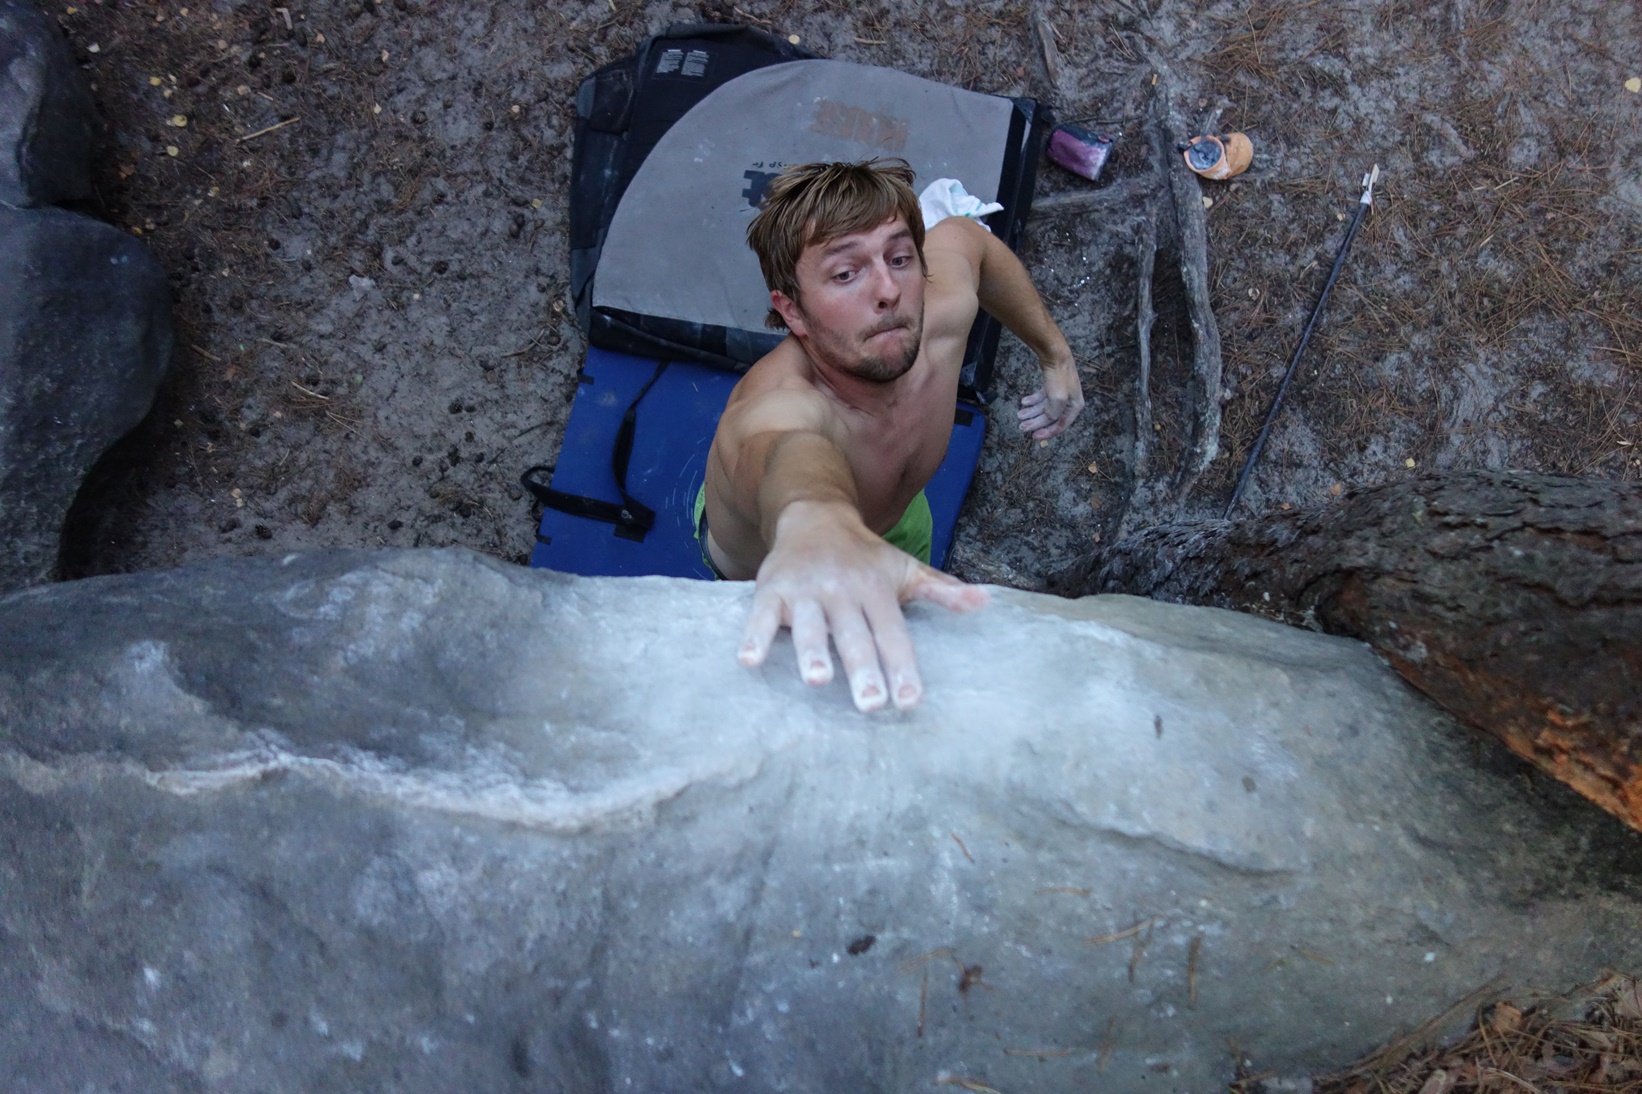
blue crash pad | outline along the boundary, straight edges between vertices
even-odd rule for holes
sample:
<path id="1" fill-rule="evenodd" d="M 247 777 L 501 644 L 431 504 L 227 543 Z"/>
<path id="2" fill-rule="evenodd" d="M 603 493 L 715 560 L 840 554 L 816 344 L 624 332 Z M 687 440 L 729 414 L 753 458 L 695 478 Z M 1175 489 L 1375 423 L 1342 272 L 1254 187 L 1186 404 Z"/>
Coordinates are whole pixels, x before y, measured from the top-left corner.
<path id="1" fill-rule="evenodd" d="M 719 416 L 739 376 L 690 362 L 674 361 L 664 370 L 638 408 L 627 483 L 630 494 L 656 512 L 655 525 L 641 542 L 620 537 L 612 524 L 545 509 L 529 565 L 589 576 L 661 575 L 709 579 L 713 576 L 702 561 L 692 522 L 693 502 L 705 476 L 706 458 Z M 659 361 L 595 348 L 589 349 L 551 482 L 555 490 L 620 503 L 610 457 L 620 423 L 634 397 L 656 372 Z M 948 453 L 927 489 L 934 522 L 932 561 L 939 568 L 945 565 L 958 513 L 973 476 L 983 440 L 986 416 L 979 407 L 960 401 Z"/>

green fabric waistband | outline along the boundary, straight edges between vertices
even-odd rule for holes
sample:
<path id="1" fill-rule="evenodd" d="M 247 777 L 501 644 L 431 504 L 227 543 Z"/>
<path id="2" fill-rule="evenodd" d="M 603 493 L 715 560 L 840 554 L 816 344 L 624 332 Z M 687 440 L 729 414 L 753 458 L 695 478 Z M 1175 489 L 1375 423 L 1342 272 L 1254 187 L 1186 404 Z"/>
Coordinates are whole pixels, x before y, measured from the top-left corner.
<path id="1" fill-rule="evenodd" d="M 920 490 L 896 524 L 882 537 L 889 543 L 927 564 L 931 561 L 933 532 L 933 518 L 926 493 Z M 692 526 L 706 558 L 705 532 L 705 481 L 695 497 L 692 515 Z"/>
<path id="2" fill-rule="evenodd" d="M 926 493 L 921 489 L 895 526 L 883 535 L 886 541 L 908 553 L 927 565 L 931 561 L 933 530 L 933 517 Z"/>

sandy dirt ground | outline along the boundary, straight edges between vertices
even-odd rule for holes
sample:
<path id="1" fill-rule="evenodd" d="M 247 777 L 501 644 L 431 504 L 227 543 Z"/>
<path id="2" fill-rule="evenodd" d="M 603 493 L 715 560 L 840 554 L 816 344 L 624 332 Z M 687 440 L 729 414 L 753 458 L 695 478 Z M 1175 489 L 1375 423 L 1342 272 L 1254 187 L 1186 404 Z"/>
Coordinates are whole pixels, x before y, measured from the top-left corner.
<path id="1" fill-rule="evenodd" d="M 1325 503 L 1345 490 L 1427 470 L 1487 466 L 1634 478 L 1642 469 L 1642 6 L 1605 0 L 1264 1 L 1140 0 L 1043 4 L 1060 65 L 1048 63 L 1026 3 L 874 0 L 862 4 L 745 0 L 745 6 L 606 0 L 545 4 L 395 0 L 124 2 L 50 3 L 92 81 L 108 132 L 91 212 L 141 234 L 172 274 L 179 336 L 173 372 L 149 421 L 105 459 L 84 490 L 65 539 L 65 577 L 170 566 L 215 557 L 336 546 L 462 545 L 522 563 L 533 545 L 533 504 L 515 482 L 524 466 L 554 460 L 585 345 L 567 305 L 566 204 L 575 86 L 584 75 L 676 21 L 735 20 L 793 36 L 823 56 L 887 66 L 981 91 L 1041 97 L 1063 118 L 1120 134 L 1112 164 L 1098 185 L 1044 166 L 1040 199 L 1134 181 L 1148 103 L 1162 94 L 1181 117 L 1250 135 L 1254 167 L 1232 183 L 1204 183 L 1212 292 L 1225 358 L 1220 454 L 1187 495 L 1133 513 L 1137 286 L 1133 238 L 1072 203 L 1031 220 L 1023 256 L 1079 357 L 1091 407 L 1068 435 L 1040 447 L 1009 427 L 1013 401 L 1033 387 L 1031 357 L 1008 336 L 999 359 L 998 412 L 959 528 L 956 573 L 1031 586 L 1128 524 L 1219 514 L 1355 207 L 1362 174 L 1378 162 L 1382 185 L 1246 499 L 1252 509 Z M 1180 391 L 1188 339 L 1177 280 L 1158 277 L 1152 350 L 1158 473 L 1181 459 Z"/>

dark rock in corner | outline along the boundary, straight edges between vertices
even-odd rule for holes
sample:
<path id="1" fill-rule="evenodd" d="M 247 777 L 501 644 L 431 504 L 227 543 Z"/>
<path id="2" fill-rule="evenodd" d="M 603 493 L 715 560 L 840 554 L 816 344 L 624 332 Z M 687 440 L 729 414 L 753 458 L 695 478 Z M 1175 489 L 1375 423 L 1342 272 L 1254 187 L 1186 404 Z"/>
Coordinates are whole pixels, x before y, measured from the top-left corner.
<path id="1" fill-rule="evenodd" d="M 146 416 L 168 364 L 173 342 L 167 282 L 163 270 L 138 240 L 94 219 L 56 209 L 12 209 L 0 204 L 0 514 L 6 533 L 0 544 L 0 592 L 48 581 L 56 567 L 62 523 L 86 473 L 105 450 Z"/>
<path id="2" fill-rule="evenodd" d="M 93 140 L 93 108 L 85 80 L 58 28 L 29 0 L 0 0 L 0 203 L 24 207 L 81 199 L 90 196 L 91 151 Z"/>

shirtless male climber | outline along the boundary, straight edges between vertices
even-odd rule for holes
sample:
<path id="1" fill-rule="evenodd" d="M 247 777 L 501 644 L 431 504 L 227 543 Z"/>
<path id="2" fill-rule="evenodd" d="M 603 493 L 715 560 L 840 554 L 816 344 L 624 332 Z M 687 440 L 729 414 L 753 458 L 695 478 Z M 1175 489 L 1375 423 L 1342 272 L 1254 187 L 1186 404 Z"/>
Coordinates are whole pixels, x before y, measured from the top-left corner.
<path id="1" fill-rule="evenodd" d="M 791 627 L 801 677 L 816 686 L 833 678 L 828 639 L 836 646 L 859 710 L 912 707 L 923 689 L 901 603 L 921 598 L 960 612 L 985 605 L 985 591 L 929 567 L 930 521 L 923 491 L 947 452 L 967 335 L 979 306 L 986 308 L 1038 355 L 1044 385 L 1020 403 L 1020 427 L 1040 440 L 1062 433 L 1085 403 L 1071 351 L 1015 254 L 980 225 L 964 216 L 944 218 L 926 234 L 908 165 L 893 161 L 791 167 L 774 181 L 747 233 L 771 293 L 770 327 L 788 329 L 789 336 L 745 373 L 728 400 L 710 450 L 697 521 L 706 555 L 722 578 L 758 581 L 739 661 L 748 666 L 762 664 L 780 627 Z"/>

